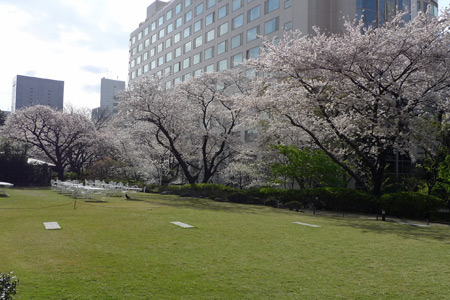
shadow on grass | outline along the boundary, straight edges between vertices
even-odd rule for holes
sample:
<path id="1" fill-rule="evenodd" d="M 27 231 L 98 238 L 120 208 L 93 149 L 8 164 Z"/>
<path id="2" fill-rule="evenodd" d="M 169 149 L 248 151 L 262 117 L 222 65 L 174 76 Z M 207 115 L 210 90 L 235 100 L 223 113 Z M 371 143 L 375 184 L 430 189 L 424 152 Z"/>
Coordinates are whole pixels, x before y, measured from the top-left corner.
<path id="1" fill-rule="evenodd" d="M 404 224 L 400 224 L 392 220 L 385 221 L 387 222 L 373 220 L 364 220 L 352 218 L 340 218 L 338 223 L 335 225 L 340 226 L 351 227 L 356 229 L 360 229 L 364 232 L 380 234 L 397 235 L 403 238 L 414 239 L 426 242 L 427 239 L 442 241 L 450 243 L 450 227 L 445 225 L 431 225 L 431 227 L 421 227 Z M 337 216 L 332 219 L 338 220 Z"/>

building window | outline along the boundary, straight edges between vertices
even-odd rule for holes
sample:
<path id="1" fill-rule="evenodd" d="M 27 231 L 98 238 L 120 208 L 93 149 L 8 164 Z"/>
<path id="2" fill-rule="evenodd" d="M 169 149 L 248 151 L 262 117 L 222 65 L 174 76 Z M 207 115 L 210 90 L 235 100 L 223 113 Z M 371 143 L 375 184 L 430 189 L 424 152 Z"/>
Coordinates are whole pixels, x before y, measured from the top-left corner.
<path id="1" fill-rule="evenodd" d="M 265 14 L 267 14 L 279 8 L 279 0 L 266 0 L 265 3 Z"/>
<path id="2" fill-rule="evenodd" d="M 215 36 L 215 29 L 213 29 L 209 31 L 206 34 L 206 43 L 210 42 L 210 41 L 214 40 Z"/>
<path id="3" fill-rule="evenodd" d="M 142 51 L 143 49 L 143 44 L 142 43 L 138 45 L 138 52 Z"/>
<path id="4" fill-rule="evenodd" d="M 146 39 L 144 43 L 145 48 L 149 47 L 150 43 L 150 39 Z"/>
<path id="5" fill-rule="evenodd" d="M 192 18 L 193 17 L 192 10 L 188 11 L 185 15 L 185 22 L 189 22 Z"/>
<path id="6" fill-rule="evenodd" d="M 148 35 L 149 31 L 149 27 L 146 27 L 144 30 L 144 35 Z"/>
<path id="7" fill-rule="evenodd" d="M 132 55 L 135 55 L 137 52 L 137 48 L 135 48 L 137 47 L 133 48 L 131 52 L 132 52 Z"/>
<path id="8" fill-rule="evenodd" d="M 180 13 L 182 8 L 182 4 L 180 3 L 178 3 L 175 7 L 175 14 L 179 14 Z"/>
<path id="9" fill-rule="evenodd" d="M 136 73 L 135 72 L 137 71 L 133 71 L 132 73 L 131 71 L 131 79 L 134 79 L 136 77 Z"/>
<path id="10" fill-rule="evenodd" d="M 218 19 L 220 19 L 226 16 L 227 16 L 228 12 L 228 4 L 225 5 L 220 8 L 219 7 L 218 14 Z"/>
<path id="11" fill-rule="evenodd" d="M 163 38 L 165 36 L 165 32 L 164 28 L 160 30 L 158 36 L 159 34 L 159 39 Z"/>
<path id="12" fill-rule="evenodd" d="M 189 26 L 185 28 L 183 32 L 183 37 L 186 38 L 190 36 L 191 34 L 191 26 Z"/>
<path id="13" fill-rule="evenodd" d="M 138 40 L 141 40 L 142 38 L 142 31 L 138 33 Z"/>
<path id="14" fill-rule="evenodd" d="M 155 60 L 151 62 L 150 65 L 150 69 L 152 70 L 156 68 L 156 60 Z"/>
<path id="15" fill-rule="evenodd" d="M 130 67 L 133 68 L 136 64 L 136 63 L 135 59 L 133 59 L 130 64 Z"/>
<path id="16" fill-rule="evenodd" d="M 244 21 L 243 14 L 240 15 L 236 17 L 232 20 L 232 28 L 233 30 L 242 26 L 243 26 Z"/>
<path id="17" fill-rule="evenodd" d="M 175 49 L 175 58 L 176 58 L 180 56 L 181 56 L 182 52 L 182 48 L 180 47 L 179 47 Z"/>
<path id="18" fill-rule="evenodd" d="M 166 62 L 168 62 L 172 61 L 173 57 L 173 53 L 172 52 L 168 52 L 166 55 Z"/>
<path id="19" fill-rule="evenodd" d="M 152 44 L 156 42 L 157 40 L 157 34 L 153 34 L 151 37 L 151 42 Z"/>
<path id="20" fill-rule="evenodd" d="M 140 64 L 141 62 L 141 56 L 138 56 L 136 59 L 136 64 Z"/>
<path id="21" fill-rule="evenodd" d="M 165 47 L 166 49 L 170 47 L 171 47 L 172 43 L 172 39 L 170 38 L 168 39 L 167 39 L 165 43 Z"/>
<path id="22" fill-rule="evenodd" d="M 229 29 L 228 22 L 225 23 L 219 26 L 218 35 L 219 36 L 221 36 L 227 33 L 228 33 L 228 27 Z"/>
<path id="23" fill-rule="evenodd" d="M 266 35 L 271 33 L 277 31 L 279 27 L 278 26 L 278 22 L 279 18 L 277 17 L 276 17 L 264 23 L 264 34 Z"/>
<path id="24" fill-rule="evenodd" d="M 144 61 L 148 59 L 148 51 L 144 53 L 143 58 Z"/>
<path id="25" fill-rule="evenodd" d="M 291 7 L 292 5 L 292 0 L 286 0 L 284 3 L 284 7 L 285 9 Z"/>
<path id="26" fill-rule="evenodd" d="M 190 79 L 191 77 L 192 76 L 188 73 L 184 75 L 183 76 L 183 81 L 186 81 Z"/>
<path id="27" fill-rule="evenodd" d="M 257 47 L 252 48 L 248 50 L 247 49 L 246 58 L 249 59 L 254 59 L 258 58 L 260 53 L 260 49 L 258 45 Z"/>
<path id="28" fill-rule="evenodd" d="M 169 76 L 171 72 L 171 67 L 169 66 L 165 68 L 164 72 L 164 76 Z"/>
<path id="29" fill-rule="evenodd" d="M 174 35 L 174 42 L 175 44 L 179 42 L 180 42 L 181 38 L 181 32 L 178 32 L 178 33 Z"/>
<path id="30" fill-rule="evenodd" d="M 216 70 L 220 71 L 218 72 L 226 70 L 228 67 L 228 59 L 224 59 L 218 62 L 218 69 Z"/>
<path id="31" fill-rule="evenodd" d="M 196 48 L 200 47 L 203 43 L 203 35 L 198 36 L 196 39 L 195 37 L 194 43 L 194 47 Z"/>
<path id="32" fill-rule="evenodd" d="M 233 0 L 232 5 L 232 11 L 234 11 L 242 7 L 243 5 L 243 0 Z"/>
<path id="33" fill-rule="evenodd" d="M 231 57 L 231 67 L 235 67 L 243 62 L 243 57 L 242 53 L 239 53 Z"/>
<path id="34" fill-rule="evenodd" d="M 201 15 L 199 14 L 203 13 L 204 7 L 203 3 L 202 3 L 198 5 L 197 6 L 195 10 L 196 12 L 196 16 Z"/>
<path id="35" fill-rule="evenodd" d="M 162 26 L 164 22 L 164 16 L 161 16 L 158 20 L 158 26 Z"/>
<path id="36" fill-rule="evenodd" d="M 181 78 L 180 77 L 176 77 L 173 82 L 174 82 L 174 86 L 175 85 L 181 82 Z"/>
<path id="37" fill-rule="evenodd" d="M 147 64 L 146 63 L 143 67 L 144 74 L 145 72 L 146 74 L 149 70 L 149 65 Z"/>
<path id="38" fill-rule="evenodd" d="M 161 44 L 158 44 L 157 48 L 157 52 L 159 53 L 163 51 L 163 43 L 159 43 Z"/>
<path id="39" fill-rule="evenodd" d="M 219 55 L 226 52 L 227 50 L 227 40 L 226 40 L 218 44 L 217 45 L 217 54 Z"/>
<path id="40" fill-rule="evenodd" d="M 198 69 L 193 72 L 194 77 L 198 77 L 201 76 L 202 72 L 202 69 Z"/>
<path id="41" fill-rule="evenodd" d="M 158 58 L 158 66 L 162 66 L 164 63 L 164 56 L 162 56 Z"/>
<path id="42" fill-rule="evenodd" d="M 248 22 L 254 21 L 260 17 L 260 7 L 259 5 L 253 8 L 248 11 L 248 18 L 247 16 Z"/>
<path id="43" fill-rule="evenodd" d="M 204 60 L 207 60 L 213 57 L 214 53 L 214 47 L 211 47 L 207 49 L 204 52 Z"/>
<path id="44" fill-rule="evenodd" d="M 173 23 L 172 23 L 168 25 L 167 28 L 167 34 L 170 34 L 173 30 Z"/>
<path id="45" fill-rule="evenodd" d="M 216 2 L 216 0 L 208 0 L 207 5 L 207 7 L 208 9 L 214 6 Z"/>
<path id="46" fill-rule="evenodd" d="M 284 30 L 291 30 L 292 28 L 292 22 L 288 22 L 284 24 Z"/>
<path id="47" fill-rule="evenodd" d="M 151 23 L 151 29 L 153 32 L 156 28 L 156 21 L 155 21 Z"/>
<path id="48" fill-rule="evenodd" d="M 135 44 L 136 42 L 136 36 L 133 36 L 132 39 L 132 44 Z"/>
<path id="49" fill-rule="evenodd" d="M 176 20 L 175 27 L 175 28 L 179 28 L 181 25 L 182 27 L 183 21 L 182 17 L 180 17 Z"/>
<path id="50" fill-rule="evenodd" d="M 166 89 L 170 89 L 172 87 L 172 83 L 173 82 L 169 81 L 167 82 L 166 83 Z"/>
<path id="51" fill-rule="evenodd" d="M 211 64 L 205 67 L 205 71 L 206 73 L 213 72 L 214 72 L 214 64 Z"/>
<path id="52" fill-rule="evenodd" d="M 202 19 L 198 20 L 198 21 L 194 23 L 194 32 L 197 32 L 201 30 L 202 28 Z"/>
<path id="53" fill-rule="evenodd" d="M 213 23 L 214 21 L 214 12 L 213 12 L 209 14 L 205 17 L 205 26 L 207 26 Z"/>
<path id="54" fill-rule="evenodd" d="M 187 7 L 191 5 L 192 4 L 192 0 L 185 0 L 185 7 Z"/>
<path id="55" fill-rule="evenodd" d="M 187 42 L 184 46 L 184 53 L 187 53 L 191 51 L 192 49 L 192 42 L 190 41 L 191 42 Z"/>
<path id="56" fill-rule="evenodd" d="M 168 11 L 166 15 L 166 21 L 171 19 L 172 17 L 173 12 L 172 9 Z"/>
<path id="57" fill-rule="evenodd" d="M 242 33 L 237 35 L 233 37 L 232 36 L 231 43 L 231 49 L 233 49 L 242 45 Z"/>
<path id="58" fill-rule="evenodd" d="M 153 57 L 154 56 L 156 52 L 155 47 L 151 49 L 150 48 L 149 55 L 151 57 Z"/>
<path id="59" fill-rule="evenodd" d="M 189 57 L 183 60 L 183 69 L 186 69 L 190 67 L 190 59 Z"/>
<path id="60" fill-rule="evenodd" d="M 195 65 L 201 62 L 201 52 L 198 53 L 193 56 L 193 65 Z"/>
<path id="61" fill-rule="evenodd" d="M 180 68 L 181 64 L 182 63 L 178 62 L 174 64 L 173 67 L 173 72 L 176 73 L 180 71 Z"/>

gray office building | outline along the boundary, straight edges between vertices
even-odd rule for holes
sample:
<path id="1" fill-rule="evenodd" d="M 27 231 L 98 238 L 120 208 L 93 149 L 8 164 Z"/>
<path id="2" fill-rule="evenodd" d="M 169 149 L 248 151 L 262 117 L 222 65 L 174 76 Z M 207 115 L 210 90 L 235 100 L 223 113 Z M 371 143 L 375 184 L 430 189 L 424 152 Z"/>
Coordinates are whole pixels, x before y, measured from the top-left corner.
<path id="1" fill-rule="evenodd" d="M 125 81 L 114 80 L 105 78 L 102 78 L 101 81 L 100 104 L 100 109 L 110 111 L 108 112 L 113 112 L 117 104 L 116 95 L 121 91 L 125 89 Z"/>
<path id="2" fill-rule="evenodd" d="M 13 79 L 13 88 L 11 112 L 26 107 L 36 105 L 44 105 L 49 106 L 58 110 L 63 110 L 64 86 L 64 81 L 53 80 L 26 76 L 18 75 Z"/>
<path id="3" fill-rule="evenodd" d="M 341 33 L 343 29 L 343 17 L 363 17 L 367 25 L 377 26 L 390 19 L 395 14 L 397 7 L 407 11 L 405 19 L 409 20 L 417 14 L 418 10 L 426 11 L 428 6 L 432 7 L 430 13 L 437 16 L 437 1 L 409 0 L 174 0 L 167 2 L 156 0 L 147 8 L 147 17 L 130 36 L 129 77 L 130 82 L 144 75 L 156 75 L 163 78 L 168 87 L 204 72 L 219 71 L 234 67 L 246 59 L 258 57 L 262 43 L 261 35 L 276 42 L 286 30 L 299 30 L 305 34 L 314 34 L 313 25 L 331 33 Z"/>

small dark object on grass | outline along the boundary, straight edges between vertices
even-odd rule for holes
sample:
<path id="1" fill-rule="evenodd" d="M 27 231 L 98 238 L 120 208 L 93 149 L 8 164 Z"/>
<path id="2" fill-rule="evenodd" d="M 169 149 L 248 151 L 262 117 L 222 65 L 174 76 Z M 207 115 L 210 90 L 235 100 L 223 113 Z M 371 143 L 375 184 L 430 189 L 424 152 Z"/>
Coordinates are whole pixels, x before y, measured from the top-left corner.
<path id="1" fill-rule="evenodd" d="M 129 197 L 126 193 L 125 196 L 127 200 L 131 200 L 133 198 Z"/>
<path id="2" fill-rule="evenodd" d="M 16 288 L 18 285 L 19 280 L 14 276 L 12 272 L 8 274 L 0 273 L 0 299 L 4 299 L 6 300 L 13 299 L 13 297 L 12 296 L 16 294 Z"/>

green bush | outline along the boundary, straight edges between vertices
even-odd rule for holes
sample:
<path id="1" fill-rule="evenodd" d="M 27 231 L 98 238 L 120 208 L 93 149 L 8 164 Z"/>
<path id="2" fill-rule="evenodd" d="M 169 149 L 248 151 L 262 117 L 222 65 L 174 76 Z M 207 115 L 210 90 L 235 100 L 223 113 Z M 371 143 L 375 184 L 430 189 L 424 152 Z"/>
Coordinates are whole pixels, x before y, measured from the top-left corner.
<path id="1" fill-rule="evenodd" d="M 380 200 L 381 209 L 385 210 L 388 215 L 404 218 L 409 218 L 426 219 L 428 218 L 439 209 L 445 207 L 445 203 L 443 200 L 436 197 L 413 192 L 399 192 L 397 193 L 392 193 L 383 195 Z"/>
<path id="2" fill-rule="evenodd" d="M 0 299 L 5 300 L 13 299 L 13 297 L 16 293 L 16 288 L 18 285 L 19 280 L 14 276 L 13 277 L 12 272 L 8 274 L 0 273 Z"/>

